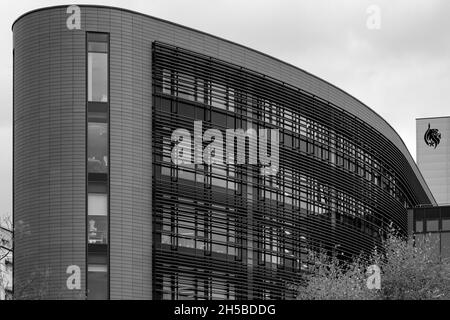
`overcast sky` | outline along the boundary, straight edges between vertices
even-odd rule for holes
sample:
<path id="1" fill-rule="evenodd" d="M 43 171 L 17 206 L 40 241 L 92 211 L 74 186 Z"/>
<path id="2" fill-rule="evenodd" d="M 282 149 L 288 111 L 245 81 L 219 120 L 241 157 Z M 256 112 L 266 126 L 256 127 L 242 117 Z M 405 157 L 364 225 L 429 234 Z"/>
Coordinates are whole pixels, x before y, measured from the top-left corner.
<path id="1" fill-rule="evenodd" d="M 450 115 L 450 1 L 445 0 L 276 0 L 180 0 L 74 1 L 70 3 L 61 1 L 2 1 L 2 18 L 0 22 L 0 34 L 3 46 L 0 52 L 0 88 L 1 92 L 0 99 L 0 144 L 2 152 L 0 159 L 0 215 L 11 213 L 12 209 L 12 38 L 11 25 L 17 17 L 26 12 L 41 7 L 64 4 L 100 4 L 126 8 L 182 24 L 256 49 L 290 63 L 330 82 L 362 101 L 388 121 L 404 140 L 411 154 L 415 159 L 415 117 Z M 380 9 L 380 29 L 368 29 L 367 21 L 372 15 L 366 11 L 373 4 Z"/>

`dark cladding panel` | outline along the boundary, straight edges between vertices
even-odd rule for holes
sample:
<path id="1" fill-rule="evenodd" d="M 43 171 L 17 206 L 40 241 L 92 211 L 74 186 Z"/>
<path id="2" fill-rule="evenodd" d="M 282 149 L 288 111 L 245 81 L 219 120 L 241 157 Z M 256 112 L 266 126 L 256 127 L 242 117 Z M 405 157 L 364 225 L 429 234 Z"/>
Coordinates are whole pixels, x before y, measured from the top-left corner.
<path id="1" fill-rule="evenodd" d="M 14 220 L 15 226 L 23 226 L 22 235 L 17 234 L 15 243 L 14 268 L 14 289 L 18 297 L 29 298 L 38 296 L 42 298 L 79 298 L 84 288 L 85 278 L 83 272 L 81 279 L 81 291 L 69 291 L 66 287 L 66 270 L 69 265 L 78 265 L 84 271 L 85 257 L 84 221 L 85 199 L 84 176 L 85 172 L 84 159 L 85 136 L 84 131 L 85 112 L 84 107 L 84 33 L 80 31 L 68 31 L 65 23 L 66 17 L 65 8 L 37 12 L 17 22 L 14 26 L 14 48 L 15 52 L 14 75 Z M 33 278 L 36 285 L 23 291 L 23 284 Z M 42 290 L 40 294 L 36 293 L 38 289 Z"/>

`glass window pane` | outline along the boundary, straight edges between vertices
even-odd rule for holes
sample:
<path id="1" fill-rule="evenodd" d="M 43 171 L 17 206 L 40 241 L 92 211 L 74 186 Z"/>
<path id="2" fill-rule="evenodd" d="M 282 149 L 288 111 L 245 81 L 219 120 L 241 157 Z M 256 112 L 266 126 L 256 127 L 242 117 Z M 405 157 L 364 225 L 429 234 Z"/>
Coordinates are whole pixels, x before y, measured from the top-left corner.
<path id="1" fill-rule="evenodd" d="M 211 102 L 212 106 L 222 109 L 226 110 L 226 88 L 220 84 L 214 83 L 211 86 L 211 93 L 212 97 Z"/>
<path id="2" fill-rule="evenodd" d="M 442 230 L 445 231 L 450 231 L 450 219 L 443 219 L 442 222 Z"/>
<path id="3" fill-rule="evenodd" d="M 88 196 L 88 215 L 93 215 L 106 216 L 107 214 L 107 196 L 106 194 L 94 193 L 89 193 Z"/>
<path id="4" fill-rule="evenodd" d="M 199 102 L 203 103 L 205 102 L 204 95 L 205 88 L 204 85 L 204 81 L 201 79 L 197 79 L 196 86 L 196 93 L 197 97 L 196 97 Z"/>
<path id="5" fill-rule="evenodd" d="M 416 221 L 415 233 L 416 232 L 421 232 L 425 231 L 423 229 L 423 221 L 421 220 L 420 220 Z"/>
<path id="6" fill-rule="evenodd" d="M 232 88 L 228 88 L 228 110 L 232 112 L 236 111 L 235 110 L 234 105 L 235 107 L 234 94 L 234 89 Z"/>
<path id="7" fill-rule="evenodd" d="M 227 186 L 227 180 L 216 178 L 212 178 L 212 185 L 222 188 L 226 188 Z"/>
<path id="8" fill-rule="evenodd" d="M 107 266 L 105 265 L 96 265 L 90 264 L 88 267 L 88 282 L 89 286 L 88 297 L 89 300 L 105 300 L 108 298 L 107 295 Z"/>
<path id="9" fill-rule="evenodd" d="M 107 244 L 108 238 L 107 240 L 108 230 L 108 222 L 106 216 L 93 216 L 89 215 L 88 218 L 88 226 L 87 224 L 88 232 L 88 244 Z"/>
<path id="10" fill-rule="evenodd" d="M 172 79 L 171 78 L 171 71 L 166 69 L 163 69 L 163 85 L 162 83 L 163 89 L 163 93 L 167 94 L 171 94 Z"/>
<path id="11" fill-rule="evenodd" d="M 179 227 L 178 230 L 178 246 L 182 247 L 193 248 L 195 247 L 194 236 L 195 232 L 193 229 L 189 229 L 181 227 Z"/>
<path id="12" fill-rule="evenodd" d="M 88 42 L 107 42 L 109 38 L 108 35 L 109 34 L 104 33 L 91 32 L 87 33 Z"/>
<path id="13" fill-rule="evenodd" d="M 88 45 L 88 51 L 92 52 L 101 52 L 106 53 L 107 51 L 107 43 L 105 42 L 89 42 Z"/>
<path id="14" fill-rule="evenodd" d="M 108 129 L 106 123 L 97 123 L 89 122 L 88 125 L 88 172 L 93 173 L 107 173 L 108 163 L 108 153 L 107 149 L 108 145 Z"/>
<path id="15" fill-rule="evenodd" d="M 88 52 L 88 101 L 97 102 L 108 102 L 107 89 L 108 85 L 107 81 L 108 75 L 108 68 L 107 53 Z"/>
<path id="16" fill-rule="evenodd" d="M 226 253 L 226 247 L 224 243 L 226 243 L 226 237 L 224 234 L 220 234 L 224 232 L 222 228 L 214 227 L 212 229 L 212 251 L 220 253 Z"/>
<path id="17" fill-rule="evenodd" d="M 194 119 L 195 117 L 195 107 L 191 105 L 179 102 L 178 105 L 178 114 L 184 117 L 186 117 L 190 119 Z"/>
<path id="18" fill-rule="evenodd" d="M 181 98 L 193 101 L 195 101 L 195 80 L 193 76 L 184 74 L 179 74 L 178 77 L 178 96 Z"/>
<path id="19" fill-rule="evenodd" d="M 184 179 L 194 181 L 195 179 L 195 164 L 183 164 L 178 166 L 178 178 L 180 179 Z"/>
<path id="20" fill-rule="evenodd" d="M 212 114 L 211 119 L 212 117 L 211 121 L 215 127 L 216 126 L 217 126 L 221 128 L 225 128 L 226 129 L 227 122 L 227 118 L 226 114 L 219 112 L 217 112 L 213 111 Z"/>
<path id="21" fill-rule="evenodd" d="M 426 222 L 427 228 L 427 232 L 438 231 L 438 220 L 436 219 L 432 219 L 434 220 L 427 220 Z"/>

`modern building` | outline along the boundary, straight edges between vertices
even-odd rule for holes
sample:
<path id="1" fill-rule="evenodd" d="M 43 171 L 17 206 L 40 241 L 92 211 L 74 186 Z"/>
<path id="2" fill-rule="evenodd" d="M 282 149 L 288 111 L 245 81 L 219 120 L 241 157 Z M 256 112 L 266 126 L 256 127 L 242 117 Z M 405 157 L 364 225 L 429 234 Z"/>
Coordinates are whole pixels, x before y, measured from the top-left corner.
<path id="1" fill-rule="evenodd" d="M 26 13 L 13 24 L 14 48 L 14 221 L 22 224 L 24 232 L 15 242 L 14 269 L 15 287 L 45 269 L 45 298 L 127 299 L 288 299 L 295 296 L 295 287 L 308 267 L 307 249 L 324 249 L 345 259 L 373 248 L 380 238 L 380 232 L 392 223 L 406 234 L 408 229 L 407 208 L 422 204 L 437 204 L 401 138 L 387 122 L 361 102 L 333 85 L 298 68 L 259 52 L 199 31 L 125 9 L 97 6 L 56 6 Z M 233 148 L 237 157 L 245 155 L 244 163 L 234 164 L 180 163 L 171 160 L 177 146 L 194 146 L 193 159 L 209 150 L 209 156 L 224 160 L 219 137 L 227 129 L 244 129 L 248 140 L 244 149 Z M 259 141 L 269 140 L 272 156 L 279 140 L 279 163 L 269 162 L 275 169 L 263 175 L 264 163 L 252 161 L 264 146 L 254 140 L 254 131 Z M 194 135 L 194 143 L 179 139 L 177 145 L 171 138 L 177 128 Z M 279 129 L 278 134 L 263 135 L 259 129 Z"/>
<path id="2" fill-rule="evenodd" d="M 13 287 L 12 278 L 12 232 L 8 229 L 0 226 L 0 300 L 8 300 L 12 299 L 12 285 Z"/>
<path id="3" fill-rule="evenodd" d="M 450 117 L 433 117 L 429 118 L 420 118 L 416 119 L 416 134 L 417 156 L 417 164 L 424 177 L 438 204 L 443 205 L 450 204 L 450 143 L 448 138 L 450 137 Z"/>

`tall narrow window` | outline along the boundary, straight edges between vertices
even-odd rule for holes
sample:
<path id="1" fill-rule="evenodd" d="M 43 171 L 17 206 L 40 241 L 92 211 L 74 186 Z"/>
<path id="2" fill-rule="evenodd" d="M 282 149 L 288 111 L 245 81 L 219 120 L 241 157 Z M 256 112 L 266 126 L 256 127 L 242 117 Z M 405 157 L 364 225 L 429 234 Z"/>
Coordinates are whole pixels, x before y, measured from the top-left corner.
<path id="1" fill-rule="evenodd" d="M 87 296 L 88 300 L 108 299 L 109 283 L 109 230 L 109 153 L 109 99 L 108 95 L 109 89 L 108 58 L 109 43 L 108 34 L 98 33 L 87 33 L 87 66 L 86 70 L 87 82 L 87 148 L 86 152 L 87 182 L 87 201 L 86 226 L 87 248 Z"/>
<path id="2" fill-rule="evenodd" d="M 107 42 L 98 42 L 90 41 L 88 44 L 88 102 L 108 102 L 108 63 Z"/>

